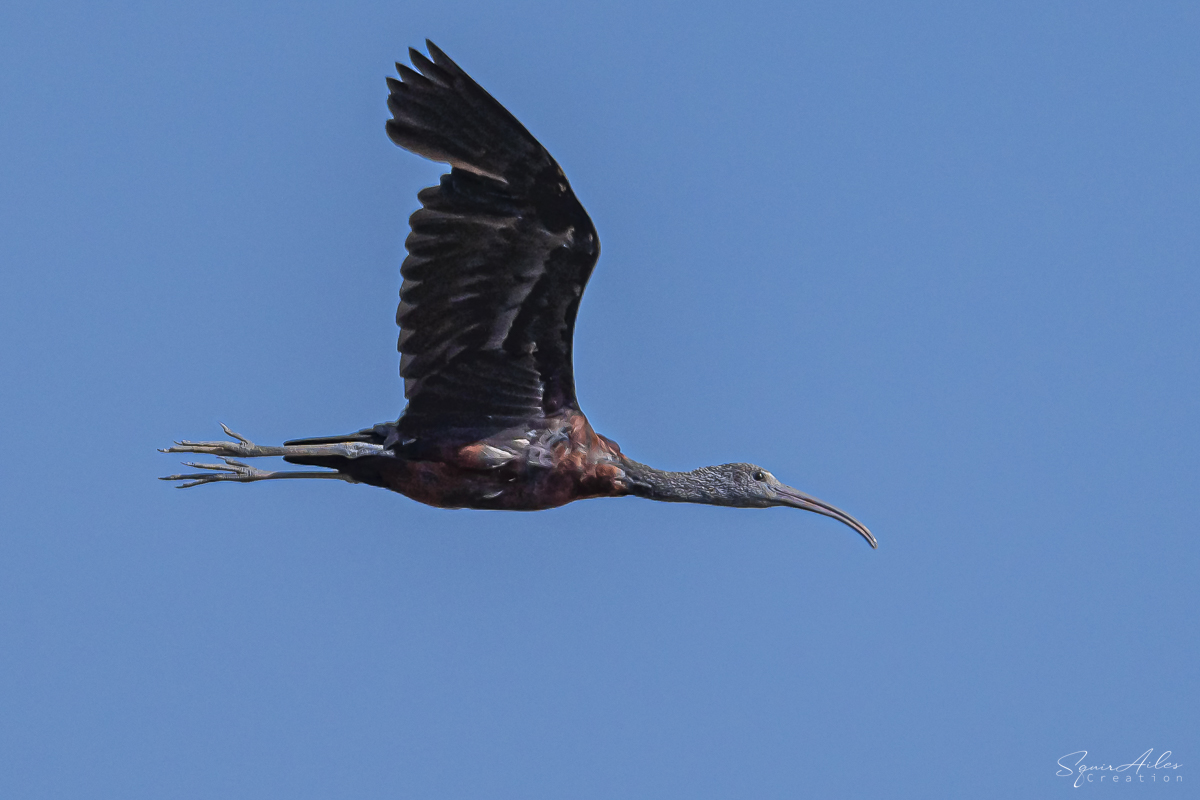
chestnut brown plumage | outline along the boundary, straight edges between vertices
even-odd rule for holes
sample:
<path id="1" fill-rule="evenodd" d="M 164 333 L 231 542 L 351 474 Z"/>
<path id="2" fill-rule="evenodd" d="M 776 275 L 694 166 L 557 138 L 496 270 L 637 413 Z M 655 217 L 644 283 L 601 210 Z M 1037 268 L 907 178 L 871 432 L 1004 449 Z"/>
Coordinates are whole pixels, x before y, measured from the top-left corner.
<path id="1" fill-rule="evenodd" d="M 758 466 L 736 463 L 679 473 L 656 470 L 625 457 L 617 444 L 593 431 L 577 402 L 572 363 L 573 330 L 580 299 L 600 252 L 596 230 L 557 163 L 526 129 L 436 46 L 427 41 L 429 57 L 410 49 L 412 67 L 396 64 L 400 79 L 389 78 L 387 133 L 394 143 L 416 154 L 452 166 L 438 185 L 418 192 L 422 208 L 412 214 L 398 310 L 400 369 L 408 404 L 399 419 L 346 435 L 290 441 L 279 447 L 261 447 L 222 426 L 234 441 L 180 442 L 162 451 L 200 453 L 221 457 L 223 464 L 184 463 L 205 472 L 167 476 L 182 488 L 221 481 L 243 482 L 293 478 L 333 478 L 383 487 L 436 507 L 523 510 L 544 509 L 587 498 L 633 495 L 656 500 L 745 507 L 790 506 L 832 517 L 852 527 L 875 548 L 876 540 L 864 525 L 836 508 L 785 485 Z M 277 455 L 292 463 L 329 470 L 265 472 L 237 459 Z"/>

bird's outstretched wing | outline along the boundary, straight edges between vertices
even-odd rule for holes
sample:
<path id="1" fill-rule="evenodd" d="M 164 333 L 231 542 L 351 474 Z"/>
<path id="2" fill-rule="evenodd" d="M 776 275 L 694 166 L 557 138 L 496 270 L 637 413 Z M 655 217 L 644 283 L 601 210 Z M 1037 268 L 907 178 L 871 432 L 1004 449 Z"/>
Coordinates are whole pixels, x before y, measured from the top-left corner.
<path id="1" fill-rule="evenodd" d="M 388 136 L 402 148 L 452 167 L 439 184 L 417 194 L 423 207 L 412 215 L 398 309 L 400 369 L 409 403 L 398 424 L 403 436 L 420 436 L 422 431 L 466 427 L 507 427 L 577 407 L 572 366 L 572 336 L 579 302 L 600 250 L 594 227 L 554 159 L 512 115 L 428 40 L 429 58 L 410 48 L 413 69 L 397 63 L 400 80 L 390 78 Z"/>

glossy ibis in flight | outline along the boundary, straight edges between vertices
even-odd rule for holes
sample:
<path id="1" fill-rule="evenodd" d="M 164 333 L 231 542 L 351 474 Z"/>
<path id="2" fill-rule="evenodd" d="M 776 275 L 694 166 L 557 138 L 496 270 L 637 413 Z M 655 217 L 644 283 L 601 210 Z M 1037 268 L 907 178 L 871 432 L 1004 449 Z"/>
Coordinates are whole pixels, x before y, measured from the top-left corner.
<path id="1" fill-rule="evenodd" d="M 295 478 L 334 478 L 391 489 L 423 503 L 450 508 L 538 510 L 586 498 L 632 495 L 656 500 L 742 507 L 785 506 L 815 512 L 843 522 L 877 546 L 868 529 L 845 512 L 784 484 L 759 466 L 742 463 L 703 467 L 690 472 L 659 471 L 626 457 L 616 443 L 594 432 L 576 400 L 572 362 L 572 333 L 583 290 L 599 255 L 599 243 L 592 221 L 576 198 L 561 168 L 536 139 L 502 106 L 431 42 L 428 57 L 410 48 L 412 68 L 397 64 L 400 80 L 390 78 L 388 135 L 395 144 L 420 156 L 451 165 L 438 185 L 418 192 L 422 207 L 411 216 L 398 312 L 400 365 L 408 405 L 399 419 L 346 435 L 294 440 L 275 447 L 259 446 L 222 426 L 235 441 L 177 443 L 162 452 L 204 453 L 222 458 L 223 464 L 184 463 L 205 472 L 168 476 L 182 488 L 221 481 L 247 482 Z M 237 459 L 281 455 L 285 461 L 333 471 L 263 471 Z"/>

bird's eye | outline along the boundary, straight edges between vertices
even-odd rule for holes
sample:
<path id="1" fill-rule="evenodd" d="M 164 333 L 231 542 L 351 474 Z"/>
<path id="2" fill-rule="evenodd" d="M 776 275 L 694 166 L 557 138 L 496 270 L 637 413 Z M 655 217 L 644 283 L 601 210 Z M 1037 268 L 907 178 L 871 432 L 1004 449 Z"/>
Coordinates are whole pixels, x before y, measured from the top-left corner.
<path id="1" fill-rule="evenodd" d="M 765 481 L 766 477 L 765 473 L 760 470 L 755 472 L 753 476 L 756 481 Z"/>

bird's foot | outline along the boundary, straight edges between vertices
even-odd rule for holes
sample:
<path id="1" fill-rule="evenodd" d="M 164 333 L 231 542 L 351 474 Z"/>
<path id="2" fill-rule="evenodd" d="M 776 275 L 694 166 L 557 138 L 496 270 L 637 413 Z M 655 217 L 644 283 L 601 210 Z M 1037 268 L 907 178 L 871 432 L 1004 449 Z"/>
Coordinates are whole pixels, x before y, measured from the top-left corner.
<path id="1" fill-rule="evenodd" d="M 233 431 L 223 423 L 220 423 L 224 432 L 237 441 L 177 441 L 173 446 L 158 450 L 164 453 L 197 453 L 216 456 L 226 459 L 285 455 L 285 447 L 260 447 L 245 437 Z"/>
<path id="2" fill-rule="evenodd" d="M 212 464 L 184 462 L 185 466 L 212 471 L 207 473 L 175 474 L 161 479 L 183 481 L 178 488 L 186 488 L 212 482 L 229 481 L 246 483 L 257 481 L 290 478 L 333 478 L 354 482 L 353 478 L 339 471 L 324 472 L 292 471 L 271 472 L 255 468 L 234 459 L 275 456 L 310 457 L 340 457 L 350 459 L 378 455 L 384 452 L 383 446 L 366 442 L 353 441 L 303 445 L 259 446 L 222 424 L 222 430 L 236 441 L 178 441 L 173 446 L 159 450 L 165 453 L 196 453 L 220 457 L 225 464 Z"/>
<path id="3" fill-rule="evenodd" d="M 164 476 L 159 480 L 184 481 L 175 488 L 188 488 L 204 484 L 225 481 L 245 483 L 267 480 L 305 478 L 329 478 L 355 482 L 350 476 L 337 472 L 267 471 L 256 468 L 228 457 L 221 456 L 223 464 L 183 462 L 184 466 L 210 471 L 209 472 Z"/>
<path id="4" fill-rule="evenodd" d="M 221 457 L 225 464 L 212 464 L 189 462 L 183 462 L 183 466 L 212 471 L 210 472 L 164 476 L 159 480 L 184 481 L 176 488 L 186 488 L 221 481 L 250 482 L 267 479 L 276 473 L 258 469 L 228 457 Z M 171 452 L 180 452 L 173 449 Z"/>

